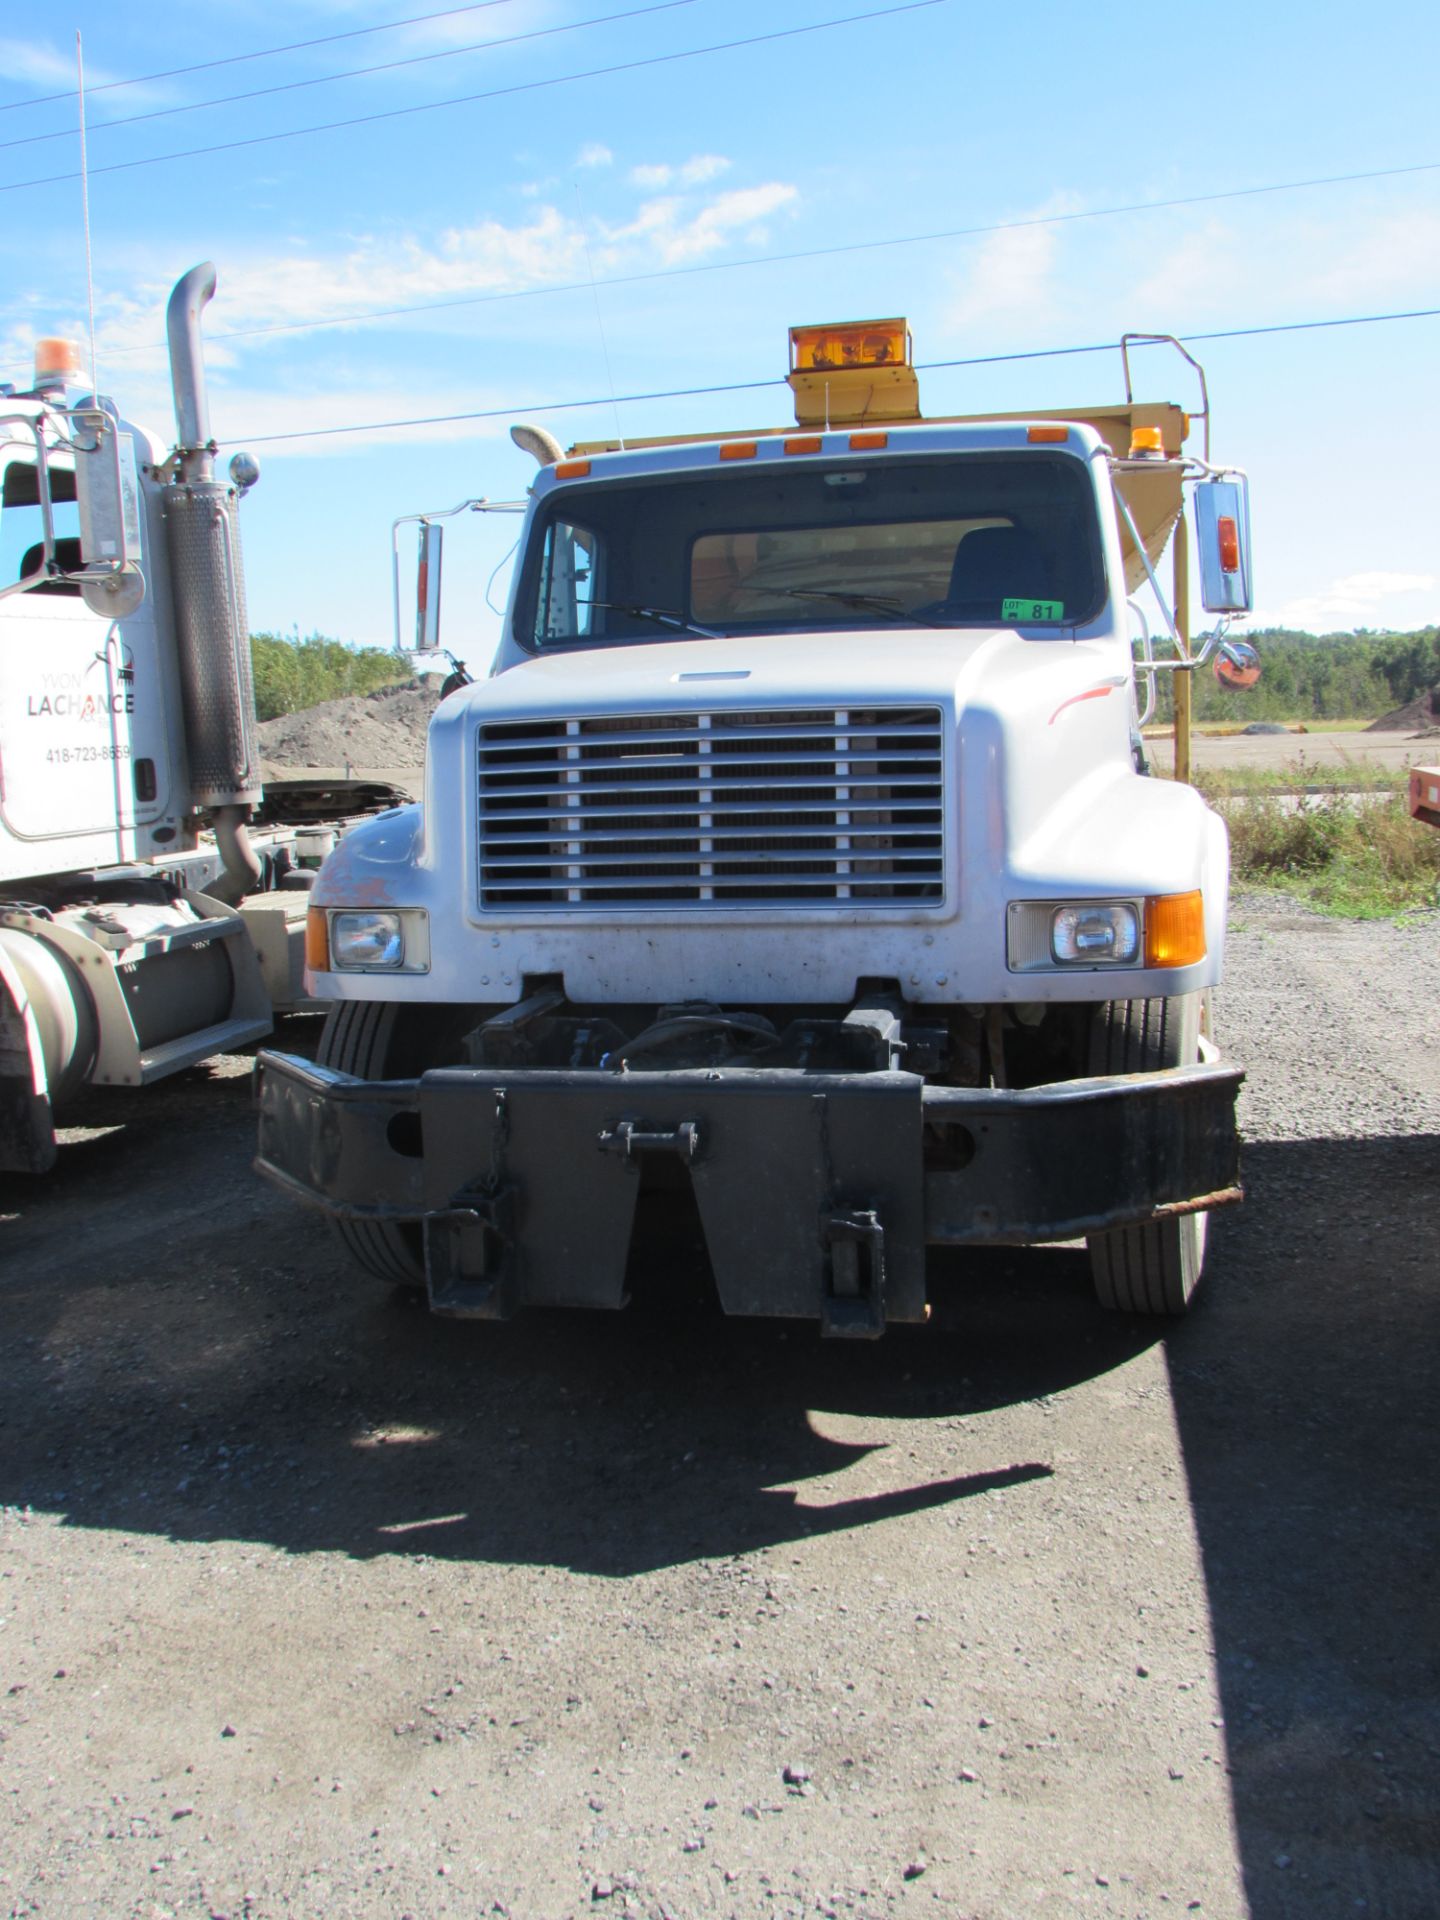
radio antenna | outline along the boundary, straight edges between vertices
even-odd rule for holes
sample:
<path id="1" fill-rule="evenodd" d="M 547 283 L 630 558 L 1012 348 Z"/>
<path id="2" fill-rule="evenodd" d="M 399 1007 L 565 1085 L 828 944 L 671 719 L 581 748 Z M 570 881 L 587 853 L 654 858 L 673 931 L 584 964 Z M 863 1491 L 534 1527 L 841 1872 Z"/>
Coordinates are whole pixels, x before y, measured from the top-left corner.
<path id="1" fill-rule="evenodd" d="M 77 83 L 82 207 L 86 269 L 90 354 L 90 376 L 92 399 L 98 402 L 93 262 L 88 183 L 88 160 L 87 151 L 83 46 L 81 32 L 76 30 Z"/>
<path id="2" fill-rule="evenodd" d="M 620 450 L 625 452 L 625 440 L 618 409 L 618 403 L 608 347 L 590 243 L 583 199 L 578 181 L 573 183 L 580 217 L 581 236 L 585 249 L 597 324 Z"/>

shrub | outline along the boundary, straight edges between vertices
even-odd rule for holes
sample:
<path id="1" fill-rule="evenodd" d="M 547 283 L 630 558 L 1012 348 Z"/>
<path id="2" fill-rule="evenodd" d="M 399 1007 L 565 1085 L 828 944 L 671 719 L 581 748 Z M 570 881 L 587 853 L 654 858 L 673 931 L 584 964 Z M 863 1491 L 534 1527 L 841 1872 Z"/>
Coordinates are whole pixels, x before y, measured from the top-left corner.
<path id="1" fill-rule="evenodd" d="M 1231 783 L 1223 773 L 1207 773 L 1196 783 L 1228 823 L 1234 877 L 1280 887 L 1328 911 L 1356 917 L 1382 917 L 1402 910 L 1440 905 L 1440 832 L 1410 818 L 1403 797 L 1392 790 L 1371 794 L 1363 791 L 1304 793 L 1303 768 L 1269 778 L 1275 784 Z"/>
<path id="2" fill-rule="evenodd" d="M 258 719 L 263 721 L 341 697 L 368 693 L 378 688 L 410 680 L 410 667 L 395 654 L 383 648 L 356 648 L 314 633 L 304 639 L 260 632 L 251 636 L 252 661 Z"/>

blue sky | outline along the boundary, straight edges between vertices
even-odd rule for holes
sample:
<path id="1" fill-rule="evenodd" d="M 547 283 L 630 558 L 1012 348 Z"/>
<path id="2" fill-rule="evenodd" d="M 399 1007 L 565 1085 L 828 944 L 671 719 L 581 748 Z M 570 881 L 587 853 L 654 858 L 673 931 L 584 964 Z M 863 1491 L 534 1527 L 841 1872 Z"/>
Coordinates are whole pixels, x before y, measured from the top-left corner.
<path id="1" fill-rule="evenodd" d="M 132 7 L 9 0 L 0 20 L 0 251 L 0 375 L 23 377 L 36 333 L 86 328 L 81 200 L 75 173 L 74 29 L 86 46 L 100 387 L 168 439 L 173 433 L 163 351 L 163 300 L 180 271 L 208 256 L 221 284 L 207 318 L 214 429 L 227 445 L 255 444 L 265 471 L 244 512 L 252 626 L 389 643 L 391 520 L 476 495 L 518 498 L 534 468 L 508 441 L 508 418 L 530 417 L 569 441 L 626 432 L 730 430 L 788 420 L 785 388 L 549 413 L 541 403 L 781 378 L 791 322 L 906 314 L 921 363 L 1113 341 L 1126 329 L 1193 333 L 1440 306 L 1440 153 L 1433 102 L 1440 15 L 1424 4 L 1259 9 L 1219 0 L 1201 12 L 1049 3 L 996 10 L 950 0 L 682 60 L 611 68 L 879 11 L 880 0 L 696 0 L 638 11 L 633 0 L 496 0 L 400 27 L 436 0 L 206 0 Z M 1316 628 L 1407 627 L 1440 616 L 1439 319 L 1205 342 L 1217 456 L 1251 471 L 1260 617 Z M 921 405 L 932 414 L 1120 399 L 1117 353 L 923 372 Z M 485 584 L 514 537 L 514 521 L 468 519 L 448 544 L 443 638 L 474 666 L 488 659 L 497 625 Z M 1141 395 L 1192 402 L 1188 369 L 1155 352 L 1138 360 Z M 491 408 L 503 418 L 379 431 L 369 424 Z M 1349 174 L 1429 168 L 1278 193 L 1240 190 Z M 325 438 L 268 437 L 360 423 L 370 430 Z M 123 87 L 108 84 L 220 60 L 230 63 Z M 274 139 L 297 128 L 376 115 L 361 125 Z M 366 322 L 380 308 L 440 308 Z M 962 228 L 969 236 L 875 245 Z M 325 36 L 326 44 L 237 58 Z"/>

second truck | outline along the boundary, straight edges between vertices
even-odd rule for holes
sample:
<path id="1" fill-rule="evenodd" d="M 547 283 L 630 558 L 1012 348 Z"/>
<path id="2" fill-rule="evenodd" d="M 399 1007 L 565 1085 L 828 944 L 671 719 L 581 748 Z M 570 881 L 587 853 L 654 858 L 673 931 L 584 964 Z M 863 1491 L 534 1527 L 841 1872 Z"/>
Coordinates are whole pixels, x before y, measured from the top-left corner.
<path id="1" fill-rule="evenodd" d="M 304 888 L 338 827 L 329 815 L 384 803 L 392 790 L 300 779 L 280 789 L 262 784 L 237 507 L 259 470 L 245 453 L 217 472 L 202 365 L 201 316 L 217 282 L 208 263 L 184 275 L 171 295 L 167 319 L 178 437 L 170 449 L 84 385 L 78 350 L 67 340 L 41 340 L 31 389 L 0 388 L 0 1173 L 43 1173 L 53 1166 L 66 1109 L 92 1089 L 142 1087 L 270 1034 L 274 1012 L 303 1002 Z"/>

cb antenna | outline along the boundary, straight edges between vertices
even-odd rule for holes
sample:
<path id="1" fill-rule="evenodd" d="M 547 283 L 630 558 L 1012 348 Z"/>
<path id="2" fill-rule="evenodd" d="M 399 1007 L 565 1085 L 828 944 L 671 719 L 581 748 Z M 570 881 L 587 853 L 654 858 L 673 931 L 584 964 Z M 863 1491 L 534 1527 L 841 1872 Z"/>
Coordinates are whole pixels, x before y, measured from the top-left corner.
<path id="1" fill-rule="evenodd" d="M 82 207 L 86 270 L 90 355 L 90 378 L 92 399 L 98 403 L 98 383 L 96 367 L 96 338 L 92 248 L 88 180 L 88 170 L 83 45 L 81 31 L 76 30 L 77 87 Z"/>

